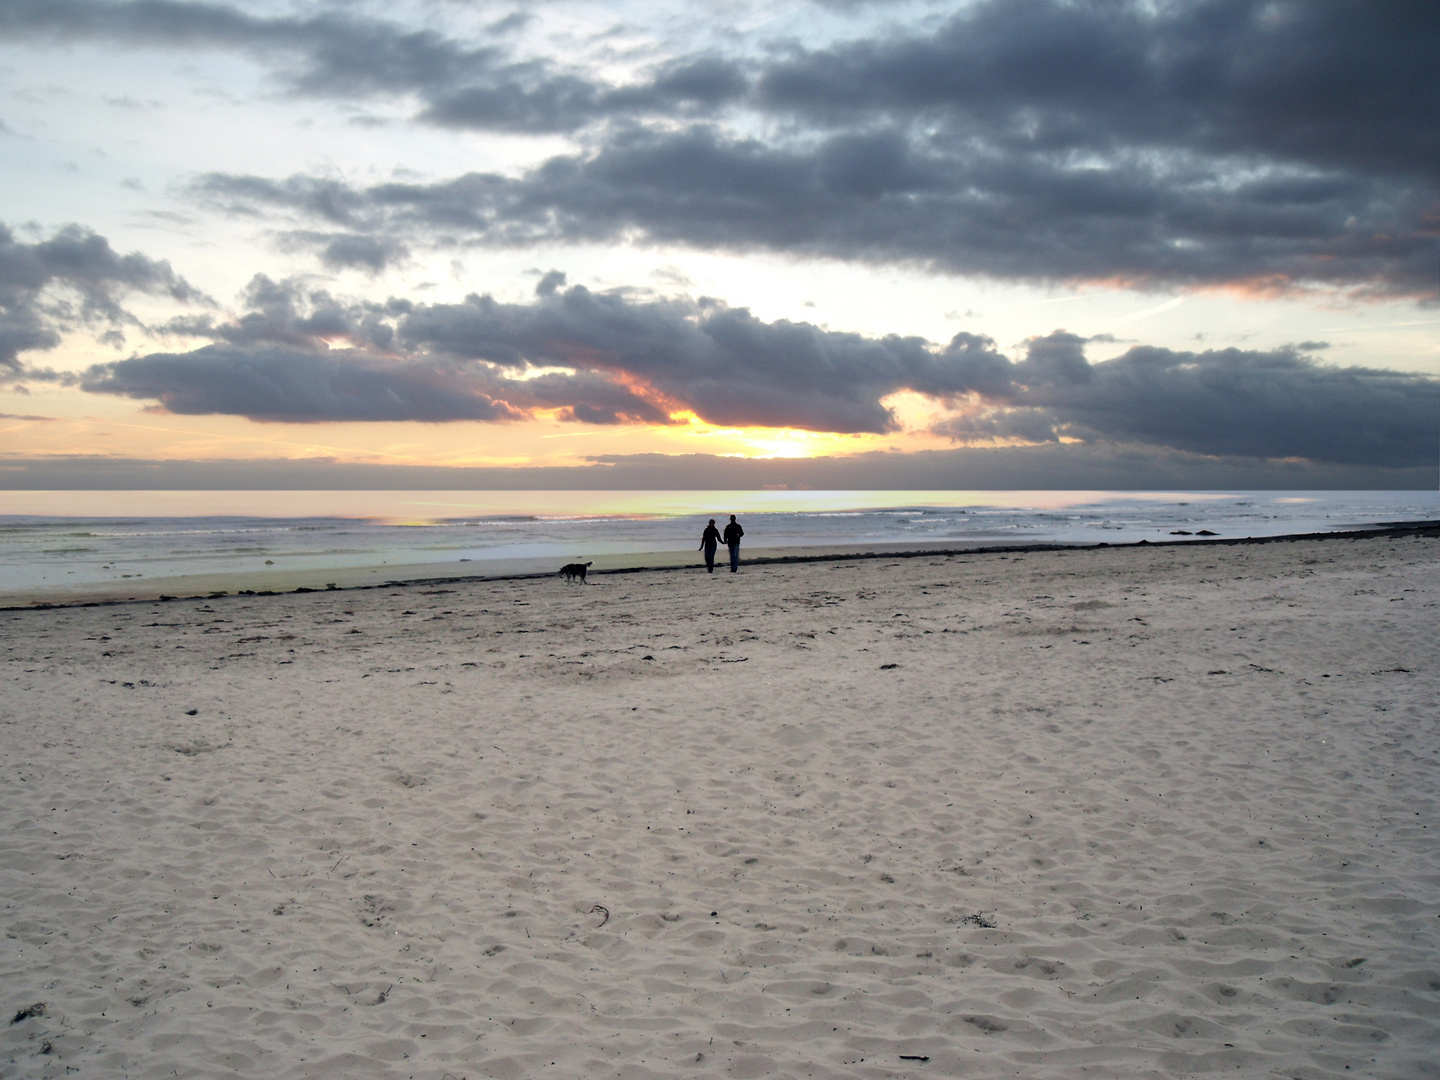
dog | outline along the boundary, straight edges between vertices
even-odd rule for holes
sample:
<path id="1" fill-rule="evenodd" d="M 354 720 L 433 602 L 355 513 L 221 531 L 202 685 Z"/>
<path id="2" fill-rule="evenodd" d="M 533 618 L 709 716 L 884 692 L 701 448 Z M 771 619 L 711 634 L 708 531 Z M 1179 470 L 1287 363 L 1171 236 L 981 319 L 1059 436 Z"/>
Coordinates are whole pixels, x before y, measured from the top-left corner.
<path id="1" fill-rule="evenodd" d="M 591 562 L 584 563 L 573 563 L 565 565 L 559 572 L 569 583 L 578 580 L 582 584 L 586 582 L 587 568 L 594 564 Z"/>

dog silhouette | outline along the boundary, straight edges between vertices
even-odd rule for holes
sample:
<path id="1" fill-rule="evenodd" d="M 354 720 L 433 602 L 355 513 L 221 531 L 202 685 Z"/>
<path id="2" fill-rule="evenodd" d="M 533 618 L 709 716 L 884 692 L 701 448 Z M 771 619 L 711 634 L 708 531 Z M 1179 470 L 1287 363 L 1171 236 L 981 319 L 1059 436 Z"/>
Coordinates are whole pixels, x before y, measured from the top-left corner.
<path id="1" fill-rule="evenodd" d="M 582 585 L 586 582 L 587 568 L 594 564 L 591 562 L 584 563 L 573 563 L 565 565 L 559 572 L 569 583 L 578 580 Z"/>

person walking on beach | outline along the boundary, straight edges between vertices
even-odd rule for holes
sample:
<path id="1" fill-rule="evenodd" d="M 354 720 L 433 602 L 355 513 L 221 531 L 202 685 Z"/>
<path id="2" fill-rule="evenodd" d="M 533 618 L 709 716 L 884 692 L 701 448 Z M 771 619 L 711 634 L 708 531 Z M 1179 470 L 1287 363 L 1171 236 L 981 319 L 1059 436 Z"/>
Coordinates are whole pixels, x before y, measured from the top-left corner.
<path id="1" fill-rule="evenodd" d="M 730 562 L 730 569 L 732 573 L 738 572 L 740 544 L 741 539 L 744 535 L 744 530 L 738 523 L 735 515 L 731 515 L 729 522 L 725 528 L 723 538 L 729 550 Z"/>
<path id="2" fill-rule="evenodd" d="M 702 534 L 700 549 L 704 554 L 707 572 L 713 573 L 717 546 L 721 539 L 721 535 L 716 526 L 715 519 L 711 519 Z"/>

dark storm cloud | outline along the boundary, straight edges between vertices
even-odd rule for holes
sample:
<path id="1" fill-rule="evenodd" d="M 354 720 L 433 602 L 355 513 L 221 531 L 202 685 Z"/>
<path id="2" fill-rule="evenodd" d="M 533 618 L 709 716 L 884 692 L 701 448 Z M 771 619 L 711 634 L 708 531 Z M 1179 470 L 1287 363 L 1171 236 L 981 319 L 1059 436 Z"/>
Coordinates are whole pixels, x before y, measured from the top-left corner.
<path id="1" fill-rule="evenodd" d="M 961 441 L 1111 444 L 1237 459 L 1298 459 L 1347 467 L 1415 469 L 1433 463 L 1440 427 L 1440 379 L 1391 371 L 1323 366 L 1296 350 L 1183 352 L 1138 345 L 1110 361 L 1091 363 L 1079 337 L 1060 331 L 1030 341 L 1024 358 L 1012 362 L 983 337 L 961 333 L 943 347 L 912 337 L 840 333 L 787 320 L 768 321 L 712 301 L 644 301 L 561 286 L 563 275 L 551 271 L 526 305 L 476 295 L 459 304 L 354 304 L 258 276 L 247 289 L 249 312 L 224 324 L 200 319 L 173 327 L 214 341 L 191 353 L 160 353 L 93 366 L 83 377 L 84 390 L 158 402 L 175 413 L 224 413 L 283 421 L 510 420 L 553 409 L 564 419 L 593 424 L 666 424 L 685 409 L 714 425 L 783 427 L 845 433 L 886 433 L 899 427 L 884 399 L 906 389 L 964 411 L 934 430 Z"/>
<path id="2" fill-rule="evenodd" d="M 525 380 L 508 379 L 489 364 L 449 363 L 430 357 L 407 359 L 348 349 L 312 350 L 269 343 L 249 346 L 209 345 L 183 354 L 157 353 L 90 367 L 80 383 L 84 391 L 157 401 L 169 412 L 190 415 L 229 414 L 264 422 L 400 422 L 507 421 L 524 419 L 535 408 L 559 408 L 564 418 L 592 424 L 667 423 L 666 414 L 624 386 L 591 372 L 545 374 Z"/>
<path id="3" fill-rule="evenodd" d="M 418 95 L 424 103 L 421 119 L 438 125 L 524 132 L 568 132 L 610 117 L 689 112 L 737 96 L 747 88 L 739 68 L 722 58 L 706 55 L 680 59 L 661 66 L 653 78 L 631 86 L 615 86 L 560 70 L 548 62 L 516 59 L 500 40 L 522 23 L 507 19 L 489 29 L 495 43 L 469 44 L 429 29 L 415 30 L 390 22 L 321 9 L 315 13 L 263 18 L 228 5 L 161 0 L 0 0 L 0 31 L 11 40 L 115 42 L 140 47 L 229 50 L 246 53 L 277 72 L 295 93 L 348 99 L 377 95 Z"/>
<path id="4" fill-rule="evenodd" d="M 965 390 L 960 374 L 966 362 L 982 366 L 995 353 L 987 340 L 963 334 L 943 350 L 933 351 L 922 338 L 892 336 L 878 338 L 823 330 L 810 324 L 781 320 L 767 323 L 744 311 L 713 302 L 670 301 L 638 302 L 576 288 L 544 291 L 532 305 L 501 304 L 488 297 L 471 297 L 465 304 L 419 306 L 399 323 L 396 338 L 406 346 L 438 355 L 510 366 L 561 366 L 596 371 L 616 380 L 639 380 L 660 399 L 717 425 L 788 427 L 847 433 L 895 431 L 897 421 L 880 399 L 903 388 L 940 396 Z"/>
<path id="5" fill-rule="evenodd" d="M 1181 282 L 1309 280 L 1407 292 L 1432 292 L 1440 208 L 1440 69 L 1432 61 L 1440 41 L 1440 14 L 1431 2 L 1404 2 L 1376 7 L 1331 0 L 1198 0 L 1157 5 L 1010 0 L 969 6 L 932 33 L 865 40 L 783 57 L 761 73 L 758 94 L 763 107 L 832 131 L 887 124 L 905 126 L 913 143 L 963 166 L 952 190 L 978 193 L 988 205 L 996 239 L 1013 228 L 1022 261 L 1049 248 L 1057 276 L 1084 275 L 1084 261 L 1093 256 L 1095 276 L 1154 277 Z M 983 229 L 983 216 L 963 209 L 947 219 Z M 953 235 L 962 251 L 972 240 Z"/>
<path id="6" fill-rule="evenodd" d="M 1174 0 L 1159 5 L 1121 0 L 994 0 L 969 5 L 938 25 L 925 20 L 917 30 L 896 25 L 818 50 L 786 42 L 747 60 L 710 51 L 673 57 L 634 85 L 616 85 L 537 60 L 514 60 L 505 45 L 479 44 L 318 6 L 312 13 L 263 18 L 231 6 L 182 0 L 0 0 L 0 28 L 10 40 L 93 40 L 151 47 L 237 49 L 281 68 L 300 92 L 341 95 L 419 93 L 437 122 L 516 130 L 569 130 L 605 118 L 744 103 L 752 109 L 852 131 L 885 122 L 963 143 L 977 154 L 1186 151 L 1249 165 L 1267 161 L 1435 179 L 1440 145 L 1440 75 L 1432 61 L 1440 34 L 1440 18 L 1429 0 L 1393 0 L 1379 7 L 1338 0 Z"/>
<path id="7" fill-rule="evenodd" d="M 557 409 L 567 418 L 590 424 L 669 424 L 671 410 L 689 410 L 718 425 L 791 427 L 838 432 L 885 432 L 897 429 L 896 419 L 880 399 L 902 388 L 942 397 L 967 391 L 971 375 L 1006 364 L 986 339 L 962 334 L 940 351 L 918 338 L 870 338 L 782 320 L 769 323 L 712 301 L 634 301 L 577 287 L 561 291 L 562 275 L 552 271 L 542 279 L 532 304 L 504 304 L 482 295 L 449 305 L 343 304 L 326 292 L 257 276 L 246 290 L 247 312 L 231 321 L 188 318 L 166 328 L 215 341 L 189 354 L 161 353 L 94 366 L 84 375 L 84 390 L 158 401 L 174 412 L 236 414 L 264 420 L 421 420 L 512 419 L 536 409 Z"/>
<path id="8" fill-rule="evenodd" d="M 240 49 L 278 70 L 298 94 L 418 96 L 422 122 L 527 133 L 586 131 L 586 152 L 560 156 L 518 177 L 472 175 L 433 185 L 390 184 L 359 190 L 332 181 L 211 176 L 200 187 L 239 211 L 286 207 L 375 240 L 367 251 L 356 237 L 320 249 L 332 266 L 378 266 L 393 245 L 429 237 L 494 244 L 627 239 L 727 250 L 764 249 L 847 260 L 910 263 L 950 272 L 1046 281 L 1111 280 L 1136 285 L 1231 285 L 1267 292 L 1310 284 L 1381 294 L 1429 295 L 1440 244 L 1440 16 L 1430 0 L 1367 5 L 1331 0 L 1175 0 L 1169 3 L 1026 0 L 970 4 L 940 23 L 902 25 L 816 50 L 785 42 L 740 58 L 711 51 L 673 57 L 628 86 L 545 61 L 516 59 L 498 37 L 480 44 L 328 9 L 264 18 L 228 6 L 165 0 L 0 0 L 0 30 L 12 40 L 96 40 L 172 48 Z M 735 116 L 766 136 L 743 139 L 720 123 Z"/>
<path id="9" fill-rule="evenodd" d="M 1267 352 L 1231 349 L 1191 353 L 1147 346 L 1135 346 L 1118 358 L 1093 364 L 1084 356 L 1084 340 L 1062 331 L 1030 341 L 1026 358 L 991 371 L 981 399 L 994 410 L 942 423 L 936 430 L 967 441 L 989 436 L 1055 443 L 1062 438 L 1155 445 L 1207 455 L 1270 458 L 1298 457 L 1318 462 L 1394 467 L 1433 465 L 1440 440 L 1440 380 L 1427 376 L 1373 369 L 1324 367 L 1290 348 Z"/>
<path id="10" fill-rule="evenodd" d="M 244 290 L 245 313 L 223 321 L 208 315 L 177 318 L 161 329 L 171 333 L 211 339 L 214 343 L 186 353 L 158 353 L 92 366 L 80 380 L 83 390 L 155 401 L 175 413 L 242 415 L 262 422 L 519 420 L 535 409 L 558 409 L 562 418 L 593 424 L 670 423 L 667 412 L 626 384 L 619 369 L 582 366 L 573 372 L 524 372 L 531 377 L 515 377 L 530 365 L 512 349 L 481 355 L 397 343 L 396 327 L 408 327 L 411 314 L 433 315 L 434 311 L 400 299 L 377 303 L 341 302 L 326 291 L 257 275 Z"/>
<path id="11" fill-rule="evenodd" d="M 22 352 L 52 349 L 60 343 L 60 331 L 82 325 L 108 325 L 109 340 L 118 341 L 119 327 L 140 325 L 119 301 L 126 292 L 160 294 L 182 302 L 201 301 L 205 298 L 174 273 L 167 262 L 152 260 L 137 252 L 124 255 L 116 253 L 105 238 L 72 224 L 46 239 L 29 244 L 17 239 L 11 230 L 0 224 L 0 380 L 58 378 L 52 373 L 26 368 L 19 356 Z"/>
<path id="12" fill-rule="evenodd" d="M 489 421 L 521 418 L 522 413 L 490 395 L 494 387 L 480 374 L 429 363 L 394 362 L 350 350 L 309 352 L 273 345 L 244 348 L 212 344 L 185 354 L 158 353 L 91 367 L 82 380 L 83 390 L 159 401 L 169 412 L 191 415 L 225 413 L 262 421 L 314 422 L 329 421 Z"/>
<path id="13" fill-rule="evenodd" d="M 1427 0 L 1361 6 L 1344 0 L 1190 0 L 1157 4 L 1039 0 L 993 0 L 968 7 L 931 33 L 862 40 L 815 51 L 797 51 L 771 65 L 761 76 L 759 96 L 767 107 L 842 125 L 877 115 L 921 117 L 963 136 L 1013 150 L 1103 153 L 1124 146 L 1259 157 L 1435 180 L 1440 162 L 1440 74 L 1434 62 L 1440 15 Z"/>
<path id="14" fill-rule="evenodd" d="M 1263 293 L 1306 283 L 1381 293 L 1433 294 L 1437 244 L 1427 215 L 1430 192 L 1394 180 L 1348 176 L 1282 184 L 1273 177 L 1231 182 L 1200 163 L 1135 158 L 1105 169 L 1079 169 L 1037 157 L 974 157 L 920 149 L 895 129 L 832 136 L 802 150 L 785 150 L 697 127 L 672 132 L 629 131 L 594 154 L 556 157 L 518 178 L 474 173 L 436 184 L 390 183 L 363 188 L 299 177 L 281 181 L 213 174 L 199 181 L 197 192 L 232 209 L 309 214 L 373 235 L 516 246 L 542 242 L 644 241 L 732 251 L 763 250 L 871 262 L 914 263 L 945 271 L 1044 281 L 1109 280 L 1137 285 L 1234 286 Z"/>
<path id="15" fill-rule="evenodd" d="M 395 238 L 353 233 L 328 233 L 305 230 L 297 230 L 283 234 L 280 241 L 289 250 L 306 249 L 315 251 L 323 265 L 332 270 L 357 269 L 376 274 L 395 264 L 404 262 L 410 253 L 408 247 Z"/>
<path id="16" fill-rule="evenodd" d="M 372 272 L 378 272 L 408 255 L 408 249 L 396 241 L 352 234 L 341 234 L 324 238 L 320 254 L 323 263 L 334 270 L 348 267 L 368 269 Z"/>
<path id="17" fill-rule="evenodd" d="M 637 228 L 654 239 L 710 246 L 768 247 L 837 257 L 919 262 L 944 269 L 1013 278 L 1096 279 L 1200 285 L 1238 282 L 1261 290 L 1308 282 L 1400 293 L 1433 294 L 1440 223 L 1440 10 L 1425 0 L 1374 6 L 1331 0 L 1192 0 L 1159 4 L 1006 0 L 968 6 L 933 30 L 874 36 L 820 50 L 795 49 L 761 68 L 753 107 L 807 126 L 812 139 L 791 145 L 740 141 L 705 130 L 614 136 L 592 156 L 558 160 L 528 176 L 495 214 L 503 222 L 553 211 L 564 229 L 613 235 Z"/>

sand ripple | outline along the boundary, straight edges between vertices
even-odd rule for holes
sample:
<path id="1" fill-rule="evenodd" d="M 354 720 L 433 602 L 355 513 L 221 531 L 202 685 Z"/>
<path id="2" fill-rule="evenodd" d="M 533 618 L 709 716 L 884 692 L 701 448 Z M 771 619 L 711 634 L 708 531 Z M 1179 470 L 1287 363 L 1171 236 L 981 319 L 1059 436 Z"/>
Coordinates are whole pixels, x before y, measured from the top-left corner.
<path id="1" fill-rule="evenodd" d="M 584 590 L 546 581 L 193 601 L 0 614 L 4 690 L 0 722 L 0 868 L 7 1014 L 0 1029 L 0 1072 L 7 1076 L 510 1077 L 1192 1076 L 1440 1076 L 1440 846 L 1435 842 L 1440 595 L 1434 539 L 934 558 L 595 578 Z"/>

